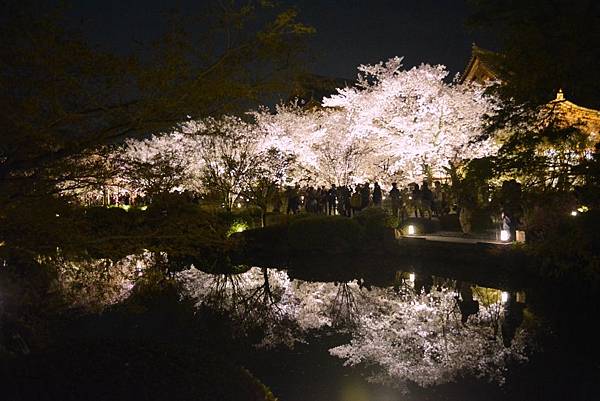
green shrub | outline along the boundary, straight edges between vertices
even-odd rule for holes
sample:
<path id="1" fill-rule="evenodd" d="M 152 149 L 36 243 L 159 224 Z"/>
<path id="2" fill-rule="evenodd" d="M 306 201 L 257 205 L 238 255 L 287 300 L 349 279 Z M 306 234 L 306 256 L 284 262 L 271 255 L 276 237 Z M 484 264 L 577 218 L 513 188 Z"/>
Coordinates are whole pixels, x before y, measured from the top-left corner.
<path id="1" fill-rule="evenodd" d="M 245 248 L 250 251 L 286 252 L 289 250 L 288 231 L 288 225 L 284 224 L 280 224 L 276 225 L 273 225 L 262 228 L 250 229 L 238 234 L 233 234 L 231 238 L 241 237 L 245 244 Z"/>
<path id="2" fill-rule="evenodd" d="M 371 207 L 363 210 L 356 215 L 355 219 L 363 228 L 366 241 L 382 241 L 385 237 L 387 235 L 391 233 L 391 228 L 394 228 L 394 220 L 390 214 L 385 209 L 377 207 Z"/>
<path id="3" fill-rule="evenodd" d="M 292 250 L 296 251 L 329 252 L 348 252 L 359 248 L 364 237 L 364 229 L 357 221 L 340 216 L 315 216 L 293 220 L 289 226 L 289 244 Z"/>

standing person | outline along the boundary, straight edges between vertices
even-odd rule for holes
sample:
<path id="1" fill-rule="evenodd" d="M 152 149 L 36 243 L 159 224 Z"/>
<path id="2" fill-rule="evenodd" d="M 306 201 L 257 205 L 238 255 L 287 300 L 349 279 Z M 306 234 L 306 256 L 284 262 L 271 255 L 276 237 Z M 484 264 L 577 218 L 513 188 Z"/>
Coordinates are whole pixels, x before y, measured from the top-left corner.
<path id="1" fill-rule="evenodd" d="M 327 195 L 327 211 L 328 215 L 335 215 L 336 213 L 336 203 L 337 189 L 335 185 L 336 184 L 332 184 L 330 189 L 328 190 Z"/>
<path id="2" fill-rule="evenodd" d="M 328 191 L 325 186 L 321 186 L 319 189 L 318 194 L 318 207 L 319 211 L 318 212 L 323 214 L 327 214 L 328 204 Z"/>
<path id="3" fill-rule="evenodd" d="M 419 216 L 419 212 L 422 218 L 423 214 L 421 208 L 421 192 L 417 183 L 412 183 L 411 186 L 412 186 L 411 193 L 409 198 L 411 201 L 411 205 L 414 210 L 415 216 L 417 219 Z"/>
<path id="4" fill-rule="evenodd" d="M 345 214 L 347 217 L 351 217 L 352 208 L 351 207 L 351 196 L 352 192 L 350 186 L 345 186 L 344 189 L 344 206 Z"/>
<path id="5" fill-rule="evenodd" d="M 434 181 L 432 209 L 434 213 L 435 213 L 437 217 L 441 217 L 443 213 L 443 193 L 440 181 Z"/>
<path id="6" fill-rule="evenodd" d="M 372 199 L 373 197 L 373 202 L 374 206 L 381 207 L 382 201 L 382 191 L 377 181 L 374 184 Z"/>
<path id="7" fill-rule="evenodd" d="M 421 192 L 421 213 L 423 218 L 424 212 L 427 212 L 428 218 L 431 219 L 432 217 L 432 211 L 433 195 L 432 191 L 428 188 L 428 184 L 425 180 L 422 185 Z"/>
<path id="8" fill-rule="evenodd" d="M 391 200 L 392 216 L 397 217 L 398 217 L 400 208 L 401 206 L 401 194 L 398 188 L 397 187 L 397 183 L 393 182 L 395 183 L 392 183 L 392 187 L 389 193 L 390 199 Z"/>
<path id="9" fill-rule="evenodd" d="M 370 204 L 370 189 L 369 184 L 367 181 L 361 188 L 360 192 L 361 198 L 361 210 L 369 206 Z"/>
<path id="10" fill-rule="evenodd" d="M 401 193 L 400 219 L 402 223 L 409 218 L 409 208 L 411 204 L 412 200 L 412 194 L 411 190 L 409 186 L 402 188 Z"/>
<path id="11" fill-rule="evenodd" d="M 350 200 L 350 204 L 352 213 L 352 216 L 356 215 L 356 213 L 360 211 L 362 207 L 362 202 L 361 189 L 360 185 L 357 185 L 353 194 L 351 195 Z"/>
<path id="12" fill-rule="evenodd" d="M 339 215 L 346 215 L 346 211 L 345 207 L 346 203 L 346 190 L 347 190 L 345 186 L 342 185 L 337 187 L 336 193 L 337 201 L 337 211 Z"/>
<path id="13" fill-rule="evenodd" d="M 315 189 L 311 186 L 309 186 L 306 191 L 305 200 L 304 199 L 305 205 L 305 211 L 309 213 L 316 213 L 317 209 L 317 204 L 316 193 Z"/>

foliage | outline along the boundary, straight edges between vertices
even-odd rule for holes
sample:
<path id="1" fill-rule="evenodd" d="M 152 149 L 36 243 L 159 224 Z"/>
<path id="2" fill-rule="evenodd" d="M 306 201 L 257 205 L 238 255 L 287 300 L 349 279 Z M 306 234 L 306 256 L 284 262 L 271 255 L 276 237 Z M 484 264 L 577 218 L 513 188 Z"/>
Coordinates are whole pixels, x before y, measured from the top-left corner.
<path id="1" fill-rule="evenodd" d="M 234 1 L 208 3 L 203 8 L 200 25 L 196 20 L 191 26 L 192 16 L 174 15 L 171 26 L 155 46 L 142 46 L 138 54 L 119 56 L 96 50 L 79 35 L 66 29 L 71 24 L 50 6 L 35 2 L 9 2 L 3 5 L 1 34 L 6 45 L 2 47 L 2 59 L 11 61 L 2 63 L 0 77 L 1 94 L 0 103 L 4 111 L 0 124 L 4 133 L 0 153 L 0 183 L 3 195 L 7 189 L 19 190 L 2 196 L 21 196 L 25 186 L 10 185 L 13 181 L 39 184 L 46 179 L 54 179 L 57 169 L 66 170 L 62 163 L 72 156 L 127 138 L 171 130 L 185 120 L 244 110 L 261 96 L 279 92 L 292 80 L 293 68 L 302 64 L 291 61 L 302 51 L 303 39 L 314 31 L 296 20 L 297 12 L 293 9 L 282 9 L 267 1 L 258 0 L 242 3 Z M 167 157 L 158 157 L 164 167 Z"/>
<path id="2" fill-rule="evenodd" d="M 568 213 L 554 214 L 550 220 L 543 220 L 548 224 L 535 226 L 538 230 L 533 232 L 534 236 L 529 249 L 539 262 L 542 276 L 558 279 L 565 279 L 591 284 L 596 288 L 600 281 L 600 256 L 598 252 L 600 248 L 600 236 L 597 229 L 600 219 L 599 211 L 590 211 L 577 216 L 572 216 Z"/>
<path id="3" fill-rule="evenodd" d="M 386 236 L 391 236 L 395 221 L 394 220 L 387 210 L 379 207 L 369 207 L 359 212 L 355 217 L 356 221 L 364 228 L 364 239 L 368 242 L 381 244 L 385 240 Z"/>
<path id="4" fill-rule="evenodd" d="M 550 102 L 559 89 L 564 89 L 570 99 L 587 107 L 598 108 L 598 64 L 600 55 L 597 44 L 600 39 L 597 16 L 600 11 L 597 2 L 585 0 L 550 2 L 538 0 L 530 0 L 517 2 L 509 0 L 471 0 L 473 8 L 471 23 L 474 27 L 489 31 L 498 38 L 501 46 L 499 54 L 490 55 L 488 62 L 499 80 L 491 90 L 495 95 L 497 113 L 489 121 L 487 132 L 503 141 L 495 167 L 497 177 L 517 180 L 523 184 L 526 191 L 543 192 L 551 190 L 570 191 L 574 185 L 581 185 L 582 178 L 579 166 L 593 144 L 584 121 L 570 121 L 560 100 Z"/>
<path id="5" fill-rule="evenodd" d="M 350 252 L 357 251 L 361 245 L 361 241 L 364 237 L 364 229 L 355 220 L 340 216 L 316 216 L 302 219 L 297 219 L 292 221 L 289 226 L 288 239 L 290 246 L 293 251 L 304 252 L 325 252 L 329 253 L 342 252 Z"/>

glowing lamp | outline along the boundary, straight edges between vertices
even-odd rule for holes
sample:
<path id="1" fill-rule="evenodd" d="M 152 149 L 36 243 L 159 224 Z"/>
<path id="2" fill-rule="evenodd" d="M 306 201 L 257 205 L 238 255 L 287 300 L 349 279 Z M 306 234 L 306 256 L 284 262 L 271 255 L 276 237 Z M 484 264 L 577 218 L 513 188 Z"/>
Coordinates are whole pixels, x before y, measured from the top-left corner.
<path id="1" fill-rule="evenodd" d="M 574 210 L 573 212 L 572 210 L 570 214 L 572 214 L 570 215 L 574 217 L 578 215 L 578 212 Z"/>
<path id="2" fill-rule="evenodd" d="M 500 235 L 500 240 L 503 241 L 509 241 L 511 236 L 509 231 L 507 230 L 501 230 Z"/>
<path id="3" fill-rule="evenodd" d="M 408 235 L 415 235 L 416 233 L 416 229 L 414 225 L 408 225 L 407 229 Z"/>
<path id="4" fill-rule="evenodd" d="M 502 292 L 501 295 L 501 301 L 502 303 L 506 303 L 508 300 L 509 294 L 506 292 Z"/>
<path id="5" fill-rule="evenodd" d="M 239 201 L 237 204 L 237 208 L 241 208 L 241 204 Z"/>

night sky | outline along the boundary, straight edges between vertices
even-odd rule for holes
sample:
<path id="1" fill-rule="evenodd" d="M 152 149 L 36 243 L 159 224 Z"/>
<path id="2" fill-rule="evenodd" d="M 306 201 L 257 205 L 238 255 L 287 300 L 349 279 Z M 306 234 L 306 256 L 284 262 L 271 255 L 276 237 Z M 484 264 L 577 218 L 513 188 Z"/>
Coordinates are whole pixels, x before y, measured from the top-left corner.
<path id="1" fill-rule="evenodd" d="M 300 13 L 300 20 L 316 28 L 317 32 L 310 44 L 312 59 L 309 69 L 312 73 L 339 78 L 355 78 L 358 64 L 377 62 L 395 56 L 403 56 L 407 67 L 422 63 L 445 64 L 453 75 L 463 70 L 469 58 L 471 43 L 475 42 L 481 46 L 495 48 L 492 40 L 468 31 L 463 25 L 468 12 L 466 1 L 454 0 L 283 0 L 285 4 L 297 6 Z M 121 0 L 79 0 L 73 2 L 69 14 L 77 21 L 81 21 L 83 28 L 93 41 L 120 51 L 125 51 L 137 41 L 145 42 L 158 37 L 165 26 L 165 16 L 168 9 L 178 8 L 189 14 L 201 8 L 202 0 L 180 0 L 176 2 L 166 2 L 162 0 L 125 1 Z"/>

